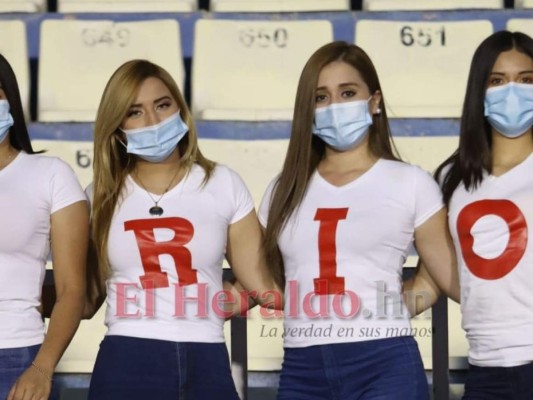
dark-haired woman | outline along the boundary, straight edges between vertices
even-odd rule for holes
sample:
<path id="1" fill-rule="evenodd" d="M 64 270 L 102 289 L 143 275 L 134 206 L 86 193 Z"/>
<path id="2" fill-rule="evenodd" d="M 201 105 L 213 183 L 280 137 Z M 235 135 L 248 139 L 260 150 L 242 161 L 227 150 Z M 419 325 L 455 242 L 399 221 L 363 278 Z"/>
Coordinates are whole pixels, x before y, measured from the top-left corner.
<path id="1" fill-rule="evenodd" d="M 86 199 L 74 173 L 68 165 L 56 158 L 34 154 L 27 131 L 15 75 L 6 59 L 0 55 L 0 399 L 15 400 L 29 399 L 38 400 L 48 399 L 51 390 L 52 376 L 55 368 L 76 330 L 83 312 L 85 297 L 85 261 L 88 237 L 88 209 Z M 52 251 L 56 292 L 57 297 L 46 336 L 40 310 L 41 289 L 45 272 L 45 266 L 50 249 Z"/>
<path id="2" fill-rule="evenodd" d="M 402 162 L 395 156 L 381 88 L 375 68 L 366 53 L 359 47 L 342 42 L 335 42 L 318 49 L 303 68 L 297 92 L 291 138 L 283 170 L 268 188 L 260 208 L 260 220 L 266 228 L 265 248 L 270 265 L 280 285 L 285 284 L 285 353 L 280 382 L 278 399 L 428 399 L 428 388 L 417 344 L 411 334 L 409 318 L 402 301 L 402 267 L 409 247 L 413 240 L 422 259 L 439 284 L 448 291 L 452 290 L 455 277 L 453 246 L 447 233 L 446 216 L 438 186 L 429 174 L 414 166 Z"/>
<path id="3" fill-rule="evenodd" d="M 462 115 L 459 148 L 438 170 L 445 202 L 449 205 L 449 224 L 458 256 L 460 271 L 462 322 L 469 344 L 469 357 L 470 368 L 465 387 L 465 399 L 533 399 L 533 238 L 529 237 L 533 232 L 533 39 L 525 34 L 502 31 L 490 36 L 481 43 L 473 56 Z"/>

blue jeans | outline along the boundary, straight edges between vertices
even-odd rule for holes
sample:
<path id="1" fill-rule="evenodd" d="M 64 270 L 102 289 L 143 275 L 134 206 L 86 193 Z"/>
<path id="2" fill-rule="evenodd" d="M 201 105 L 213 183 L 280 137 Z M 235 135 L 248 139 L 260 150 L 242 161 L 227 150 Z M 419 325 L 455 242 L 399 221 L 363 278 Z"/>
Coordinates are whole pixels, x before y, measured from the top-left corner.
<path id="1" fill-rule="evenodd" d="M 302 348 L 286 348 L 281 374 L 278 400 L 353 400 L 357 399 L 390 400 L 429 400 L 429 390 L 417 344 L 412 337 L 397 337 L 360 342 L 313 346 Z"/>
<path id="2" fill-rule="evenodd" d="M 231 374 L 229 359 L 225 343 L 209 343 L 177 342 L 121 336 L 106 336 L 100 346 L 89 390 L 89 400 L 239 400 Z"/>
<path id="3" fill-rule="evenodd" d="M 464 400 L 533 400 L 533 362 L 524 365 L 513 367 L 481 367 L 470 365 L 465 385 Z"/>
<path id="4" fill-rule="evenodd" d="M 36 355 L 41 345 L 35 345 L 33 346 L 16 348 L 0 349 L 0 400 L 5 400 L 8 394 L 15 382 L 26 369 L 30 366 Z"/>

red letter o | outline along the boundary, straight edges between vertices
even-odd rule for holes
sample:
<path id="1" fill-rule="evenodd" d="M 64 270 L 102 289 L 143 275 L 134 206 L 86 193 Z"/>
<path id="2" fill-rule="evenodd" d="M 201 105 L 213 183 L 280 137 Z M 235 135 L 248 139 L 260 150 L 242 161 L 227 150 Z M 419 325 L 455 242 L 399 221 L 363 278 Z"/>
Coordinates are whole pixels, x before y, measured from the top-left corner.
<path id="1" fill-rule="evenodd" d="M 489 280 L 499 279 L 503 277 L 513 270 L 521 259 L 525 252 L 528 240 L 527 225 L 525 218 L 519 208 L 512 202 L 508 200 L 480 200 L 472 203 L 463 208 L 459 214 L 457 221 L 457 231 L 461 248 L 466 266 L 473 274 L 479 278 Z M 492 259 L 483 258 L 474 253 L 473 249 L 474 239 L 471 233 L 472 227 L 478 220 L 487 215 L 495 215 L 501 217 L 508 224 L 510 234 L 508 243 L 504 251 L 499 257 Z"/>

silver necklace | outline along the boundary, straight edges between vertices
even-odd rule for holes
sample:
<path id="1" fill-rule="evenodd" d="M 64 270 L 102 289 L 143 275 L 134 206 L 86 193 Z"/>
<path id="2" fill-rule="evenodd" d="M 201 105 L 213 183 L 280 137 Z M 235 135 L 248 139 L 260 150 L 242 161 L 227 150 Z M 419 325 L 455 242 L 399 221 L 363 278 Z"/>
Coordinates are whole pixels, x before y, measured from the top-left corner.
<path id="1" fill-rule="evenodd" d="M 149 209 L 149 214 L 155 216 L 160 216 L 164 214 L 164 210 L 159 204 L 159 203 L 167 192 L 168 192 L 172 184 L 178 175 L 180 168 L 178 168 L 175 174 L 164 191 L 157 200 L 156 200 L 146 188 L 144 184 L 136 172 L 135 175 L 137 179 L 150 198 L 154 202 L 154 206 Z"/>

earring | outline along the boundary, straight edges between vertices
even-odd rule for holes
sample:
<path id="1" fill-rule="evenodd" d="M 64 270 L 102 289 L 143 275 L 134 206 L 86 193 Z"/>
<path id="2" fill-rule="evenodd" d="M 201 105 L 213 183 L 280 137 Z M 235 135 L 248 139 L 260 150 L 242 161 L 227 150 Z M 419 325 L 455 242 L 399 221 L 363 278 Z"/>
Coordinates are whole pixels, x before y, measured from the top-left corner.
<path id="1" fill-rule="evenodd" d="M 377 115 L 381 114 L 381 108 L 377 108 L 375 114 L 379 114 Z"/>

